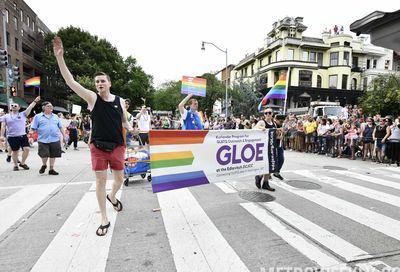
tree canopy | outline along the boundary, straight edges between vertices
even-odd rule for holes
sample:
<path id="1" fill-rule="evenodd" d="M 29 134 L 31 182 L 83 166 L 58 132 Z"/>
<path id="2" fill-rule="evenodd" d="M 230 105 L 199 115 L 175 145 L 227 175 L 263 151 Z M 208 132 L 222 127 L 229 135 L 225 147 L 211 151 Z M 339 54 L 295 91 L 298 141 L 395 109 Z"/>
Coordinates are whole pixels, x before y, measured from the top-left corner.
<path id="1" fill-rule="evenodd" d="M 69 27 L 60 29 L 57 33 L 47 35 L 45 39 L 45 51 L 44 55 L 45 71 L 43 76 L 46 80 L 45 93 L 45 97 L 66 98 L 78 104 L 83 105 L 84 101 L 75 95 L 65 84 L 60 73 L 53 53 L 52 44 L 52 40 L 56 34 L 61 37 L 64 45 L 64 57 L 68 67 L 75 79 L 83 86 L 91 90 L 95 91 L 93 79 L 94 74 L 98 72 L 105 72 L 110 76 L 112 84 L 111 88 L 113 93 L 124 98 L 128 98 L 132 101 L 132 105 L 140 105 L 142 102 L 141 98 L 149 98 L 154 90 L 151 76 L 145 73 L 142 68 L 138 65 L 136 59 L 130 56 L 125 59 L 121 56 L 116 48 L 111 43 L 104 39 L 100 39 L 96 36 L 91 35 L 90 33 L 70 25 Z"/>
<path id="2" fill-rule="evenodd" d="M 400 115 L 400 76 L 395 74 L 378 75 L 370 84 L 367 90 L 361 98 L 360 96 L 359 102 L 365 112 L 371 115 L 377 114 L 378 113 L 384 116 L 387 115 Z"/>

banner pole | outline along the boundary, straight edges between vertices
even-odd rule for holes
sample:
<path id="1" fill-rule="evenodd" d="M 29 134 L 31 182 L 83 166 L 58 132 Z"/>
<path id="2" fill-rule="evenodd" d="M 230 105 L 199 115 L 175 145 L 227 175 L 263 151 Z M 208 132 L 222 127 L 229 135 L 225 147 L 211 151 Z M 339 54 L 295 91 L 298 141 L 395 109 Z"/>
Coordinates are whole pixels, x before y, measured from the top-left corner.
<path id="1" fill-rule="evenodd" d="M 290 67 L 288 67 L 288 71 L 286 77 L 286 90 L 284 104 L 283 114 L 287 113 L 286 112 L 287 100 L 288 93 L 288 89 L 290 81 L 289 82 L 290 74 Z"/>

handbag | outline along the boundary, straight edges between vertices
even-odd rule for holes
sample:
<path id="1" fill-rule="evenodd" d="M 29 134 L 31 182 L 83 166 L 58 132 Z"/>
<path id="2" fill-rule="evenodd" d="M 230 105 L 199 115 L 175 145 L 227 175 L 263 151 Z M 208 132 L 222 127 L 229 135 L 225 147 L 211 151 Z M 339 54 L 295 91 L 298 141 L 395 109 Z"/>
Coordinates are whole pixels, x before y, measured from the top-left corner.
<path id="1" fill-rule="evenodd" d="M 117 143 L 96 140 L 92 143 L 96 146 L 95 147 L 104 151 L 109 152 L 113 151 L 118 145 Z"/>

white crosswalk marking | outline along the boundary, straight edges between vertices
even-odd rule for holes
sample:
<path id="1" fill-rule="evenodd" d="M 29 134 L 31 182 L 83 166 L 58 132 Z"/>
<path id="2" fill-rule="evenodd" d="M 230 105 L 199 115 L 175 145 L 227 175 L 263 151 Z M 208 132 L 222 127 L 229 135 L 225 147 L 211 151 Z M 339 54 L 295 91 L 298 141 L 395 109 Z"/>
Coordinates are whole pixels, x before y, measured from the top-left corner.
<path id="1" fill-rule="evenodd" d="M 312 243 L 303 238 L 303 237 L 292 231 L 272 216 L 265 210 L 253 203 L 241 203 L 240 205 L 261 222 L 275 233 L 282 238 L 293 247 L 320 266 L 323 267 L 337 266 L 342 262 L 330 256 Z"/>
<path id="2" fill-rule="evenodd" d="M 275 202 L 268 202 L 261 204 L 265 207 L 270 211 L 275 214 L 284 221 L 288 223 L 293 227 L 300 230 L 304 233 L 311 238 L 342 257 L 347 261 L 352 261 L 365 258 L 372 257 L 367 252 L 353 245 L 332 233 L 324 229 L 301 216 L 293 212 L 281 205 Z"/>
<path id="3" fill-rule="evenodd" d="M 188 189 L 180 189 L 157 194 L 165 226 L 177 271 L 181 272 L 204 271 L 216 271 L 220 272 L 227 271 L 233 271 L 244 272 L 249 270 L 217 229 Z"/>
<path id="4" fill-rule="evenodd" d="M 60 186 L 60 184 L 47 184 L 35 185 L 27 186 L 20 190 L 15 193 L 6 199 L 0 201 L 0 212 L 1 216 L 0 225 L 0 236 L 9 228 L 14 224 L 25 214 L 46 198 L 47 196 Z"/>
<path id="5" fill-rule="evenodd" d="M 224 193 L 228 194 L 237 193 L 237 191 L 235 190 L 229 185 L 225 182 L 217 182 L 213 184 L 216 184 L 214 185 L 220 188 Z"/>
<path id="6" fill-rule="evenodd" d="M 107 259 L 112 236 L 117 214 L 110 205 L 107 205 L 107 211 L 111 225 L 106 236 L 98 237 L 95 232 L 99 225 L 100 219 L 100 215 L 97 211 L 98 205 L 95 192 L 88 192 L 83 197 L 50 244 L 41 256 L 31 271 L 104 271 L 106 266 Z M 119 191 L 116 198 L 120 198 L 121 191 Z"/>
<path id="7" fill-rule="evenodd" d="M 400 197 L 399 197 L 386 193 L 364 187 L 337 179 L 330 177 L 323 176 L 315 174 L 308 170 L 297 170 L 293 173 L 309 178 L 310 178 L 329 185 L 337 187 L 341 189 L 373 199 L 399 207 L 400 207 Z"/>
<path id="8" fill-rule="evenodd" d="M 363 181 L 368 181 L 366 182 L 374 183 L 379 185 L 383 185 L 389 187 L 397 189 L 400 189 L 400 183 L 389 181 L 382 179 L 360 174 L 354 172 L 338 170 L 332 170 L 330 171 L 338 174 L 343 175 L 344 175 L 348 177 L 359 179 Z"/>
<path id="9" fill-rule="evenodd" d="M 396 220 L 384 215 L 369 210 L 339 198 L 317 191 L 306 191 L 294 188 L 284 183 L 279 183 L 272 181 L 275 185 L 292 193 L 313 202 L 338 214 L 349 218 L 354 221 L 376 230 L 386 235 L 394 238 L 400 241 L 400 221 Z"/>

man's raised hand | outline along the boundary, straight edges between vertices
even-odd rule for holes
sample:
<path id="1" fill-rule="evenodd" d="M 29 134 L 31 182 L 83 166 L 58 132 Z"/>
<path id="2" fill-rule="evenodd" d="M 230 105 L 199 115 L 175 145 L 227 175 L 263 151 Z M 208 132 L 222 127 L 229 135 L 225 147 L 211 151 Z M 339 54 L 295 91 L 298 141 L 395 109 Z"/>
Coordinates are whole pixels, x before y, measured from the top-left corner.
<path id="1" fill-rule="evenodd" d="M 64 52 L 63 45 L 61 38 L 57 36 L 55 36 L 53 40 L 53 48 L 54 54 L 57 58 L 57 56 L 62 56 Z"/>

